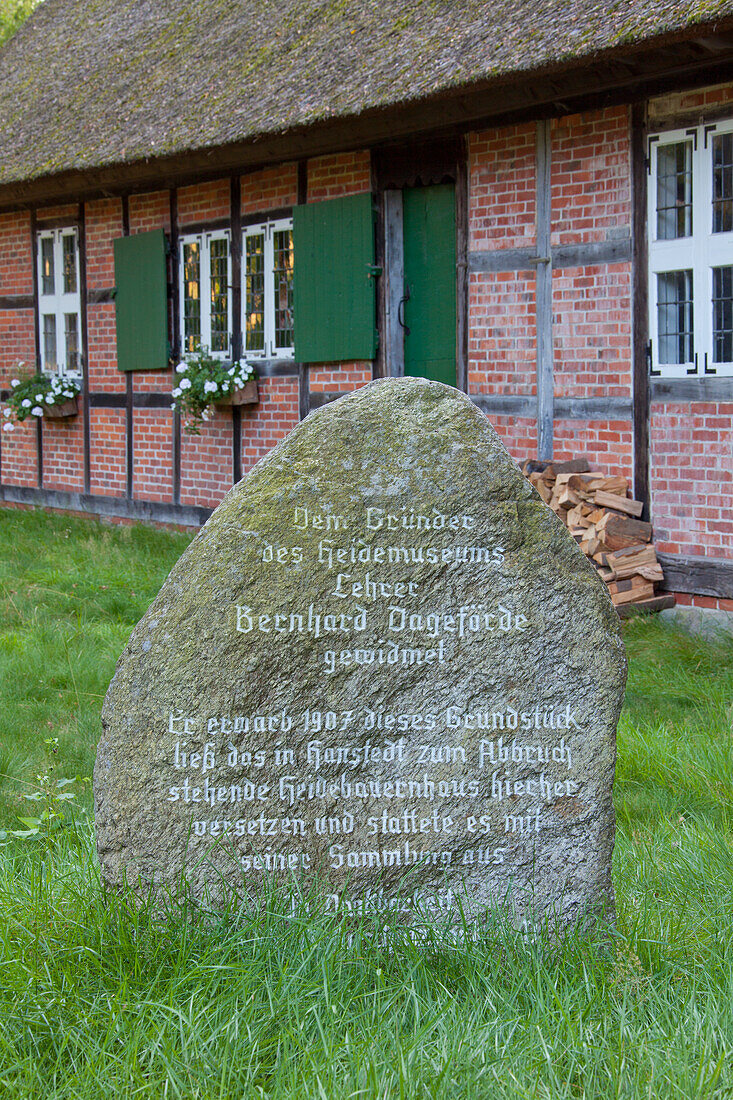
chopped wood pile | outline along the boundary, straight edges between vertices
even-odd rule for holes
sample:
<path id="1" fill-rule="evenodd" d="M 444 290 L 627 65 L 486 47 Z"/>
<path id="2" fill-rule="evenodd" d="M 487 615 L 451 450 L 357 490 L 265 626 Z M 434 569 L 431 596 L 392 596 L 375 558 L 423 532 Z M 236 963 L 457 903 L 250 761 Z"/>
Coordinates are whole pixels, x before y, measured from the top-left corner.
<path id="1" fill-rule="evenodd" d="M 664 579 L 652 540 L 652 526 L 641 519 L 643 503 L 629 498 L 629 484 L 626 478 L 592 471 L 587 457 L 582 456 L 567 462 L 542 462 L 531 460 L 524 463 L 522 471 L 541 497 L 565 524 L 585 555 L 589 558 L 606 584 L 612 601 L 624 618 L 630 606 L 640 610 L 654 611 L 674 605 L 674 596 L 656 594 L 656 588 Z"/>

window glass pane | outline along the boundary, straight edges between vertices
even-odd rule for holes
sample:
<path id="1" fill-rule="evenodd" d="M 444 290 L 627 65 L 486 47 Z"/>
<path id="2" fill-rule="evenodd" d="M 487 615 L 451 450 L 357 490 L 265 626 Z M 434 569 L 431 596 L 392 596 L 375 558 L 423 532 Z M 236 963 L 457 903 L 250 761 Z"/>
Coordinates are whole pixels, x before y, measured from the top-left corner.
<path id="1" fill-rule="evenodd" d="M 714 136 L 712 143 L 713 167 L 713 232 L 728 232 L 733 231 L 733 133 Z"/>
<path id="2" fill-rule="evenodd" d="M 76 236 L 69 234 L 62 236 L 63 252 L 63 271 L 64 293 L 77 293 L 76 247 Z"/>
<path id="3" fill-rule="evenodd" d="M 78 326 L 78 317 L 76 313 L 72 313 L 64 315 L 65 333 L 65 348 L 66 370 L 70 372 L 80 371 L 79 341 Z"/>
<path id="4" fill-rule="evenodd" d="M 201 339 L 200 264 L 200 246 L 198 241 L 185 243 L 183 247 L 183 280 L 184 300 L 183 304 L 184 352 L 189 353 L 196 351 L 200 347 Z"/>
<path id="5" fill-rule="evenodd" d="M 275 345 L 279 348 L 290 348 L 293 344 L 293 259 L 292 230 L 286 229 L 274 232 L 274 266 L 273 270 L 274 284 L 275 332 Z"/>
<path id="6" fill-rule="evenodd" d="M 42 284 L 41 293 L 44 295 L 53 295 L 55 290 L 54 283 L 54 243 L 52 238 L 41 238 L 41 266 Z"/>
<path id="7" fill-rule="evenodd" d="M 43 338 L 43 365 L 46 370 L 57 370 L 56 337 L 56 319 L 55 315 L 44 315 L 43 318 L 42 334 Z"/>
<path id="8" fill-rule="evenodd" d="M 657 292 L 659 364 L 685 364 L 693 361 L 693 270 L 682 270 L 657 274 Z"/>
<path id="9" fill-rule="evenodd" d="M 659 146 L 657 156 L 657 239 L 675 239 L 690 236 L 692 232 L 692 140 Z"/>
<path id="10" fill-rule="evenodd" d="M 713 268 L 713 361 L 717 363 L 733 363 L 733 266 Z"/>
<path id="11" fill-rule="evenodd" d="M 211 335 L 211 352 L 227 352 L 229 345 L 228 322 L 228 239 L 216 239 L 210 241 Z"/>
<path id="12" fill-rule="evenodd" d="M 264 317 L 264 291 L 265 287 L 264 274 L 264 252 L 265 240 L 264 233 L 248 234 L 245 239 L 245 351 L 265 351 Z"/>

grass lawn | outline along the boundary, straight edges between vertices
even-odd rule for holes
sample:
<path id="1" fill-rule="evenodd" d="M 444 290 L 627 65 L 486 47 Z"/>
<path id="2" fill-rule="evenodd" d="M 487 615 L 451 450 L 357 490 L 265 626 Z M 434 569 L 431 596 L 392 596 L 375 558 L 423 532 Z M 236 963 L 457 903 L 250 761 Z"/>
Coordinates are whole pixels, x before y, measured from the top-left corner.
<path id="1" fill-rule="evenodd" d="M 501 925 L 478 944 L 455 946 L 438 938 L 424 951 L 406 942 L 388 951 L 365 938 L 348 944 L 333 918 L 288 919 L 274 906 L 254 922 L 232 912 L 205 919 L 184 912 L 164 921 L 104 893 L 99 883 L 91 836 L 89 786 L 80 796 L 76 825 L 47 843 L 9 838 L 0 848 L 0 1096 L 11 1098 L 200 1098 L 299 1097 L 430 1098 L 733 1097 L 733 642 L 693 640 L 650 619 L 630 621 L 624 629 L 630 660 L 627 699 L 620 726 L 616 797 L 619 829 L 613 867 L 619 919 L 611 939 L 570 937 L 558 945 L 530 945 Z M 188 541 L 185 535 L 0 509 L 0 828 L 18 828 L 17 817 L 37 813 L 37 803 L 25 799 L 42 777 L 90 776 L 102 699 L 124 641 Z"/>

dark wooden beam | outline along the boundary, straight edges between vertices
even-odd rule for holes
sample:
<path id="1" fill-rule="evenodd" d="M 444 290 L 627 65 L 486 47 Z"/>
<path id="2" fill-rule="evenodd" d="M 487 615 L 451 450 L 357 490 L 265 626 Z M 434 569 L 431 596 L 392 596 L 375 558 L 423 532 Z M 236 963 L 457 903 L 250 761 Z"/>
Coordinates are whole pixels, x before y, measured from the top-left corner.
<path id="1" fill-rule="evenodd" d="M 651 379 L 651 400 L 652 404 L 679 402 L 733 402 L 733 377 L 701 377 L 693 379 Z"/>
<path id="2" fill-rule="evenodd" d="M 130 499 L 126 497 L 107 497 L 101 495 L 7 485 L 0 485 L 0 501 L 39 507 L 53 508 L 68 511 L 84 512 L 97 516 L 107 516 L 182 526 L 200 526 L 210 517 L 212 509 Z"/>
<path id="3" fill-rule="evenodd" d="M 660 588 L 669 592 L 679 592 L 726 599 L 733 599 L 733 560 L 697 556 L 675 555 L 658 553 L 658 558 L 664 572 L 664 580 Z"/>
<path id="4" fill-rule="evenodd" d="M 133 383 L 132 372 L 127 372 L 125 377 L 126 391 L 126 496 L 128 500 L 132 500 L 133 494 L 134 466 L 134 448 Z M 129 205 L 129 195 L 125 193 L 121 198 L 122 235 L 129 236 L 130 232 Z"/>
<path id="5" fill-rule="evenodd" d="M 243 340 L 242 335 L 242 222 L 241 199 L 241 178 L 239 173 L 233 173 L 230 179 L 231 266 L 232 270 L 232 319 L 231 354 L 233 360 L 238 360 L 242 353 Z M 232 406 L 232 473 L 233 483 L 237 484 L 242 479 L 242 457 L 241 406 Z"/>
<path id="6" fill-rule="evenodd" d="M 551 253 L 553 270 L 593 265 L 631 261 L 632 255 L 631 236 L 620 238 L 614 238 L 599 242 L 590 242 L 573 245 L 553 246 Z M 528 271 L 533 271 L 537 265 L 539 249 L 534 247 L 487 250 L 470 252 L 468 256 L 469 271 L 479 273 L 484 272 L 491 273 Z"/>
<path id="7" fill-rule="evenodd" d="M 83 476 L 85 493 L 90 493 L 91 467 L 91 449 L 89 403 L 89 350 L 87 304 L 86 224 L 86 205 L 81 203 L 77 225 L 79 264 L 79 284 L 81 323 L 82 379 L 82 419 L 83 441 Z"/>
<path id="8" fill-rule="evenodd" d="M 170 344 L 174 364 L 179 363 L 181 350 L 180 339 L 180 303 L 178 283 L 179 233 L 178 224 L 178 193 L 176 187 L 172 187 L 169 192 L 170 246 L 170 268 L 171 274 L 169 290 L 171 335 Z M 172 436 L 172 466 L 173 500 L 176 506 L 180 505 L 181 483 L 181 460 L 182 456 L 181 439 L 181 418 L 177 407 L 173 413 Z"/>
<path id="9" fill-rule="evenodd" d="M 581 421 L 602 420 L 632 420 L 632 403 L 630 399 L 621 397 L 554 398 L 553 420 L 577 420 Z M 473 403 L 487 415 L 508 416 L 516 416 L 536 420 L 537 416 L 537 398 L 531 395 L 469 395 Z"/>
<path id="10" fill-rule="evenodd" d="M 550 248 L 551 228 L 551 137 L 549 120 L 543 120 L 537 123 L 536 134 L 536 230 L 537 252 L 536 284 L 536 345 L 537 351 L 536 374 L 538 459 L 546 461 L 553 458 L 554 382 L 552 295 L 552 265 Z"/>
<path id="11" fill-rule="evenodd" d="M 87 290 L 86 298 L 87 304 L 109 304 L 114 302 L 115 296 L 115 288 L 103 288 Z"/>
<path id="12" fill-rule="evenodd" d="M 647 140 L 646 107 L 643 102 L 633 104 L 631 111 L 632 237 L 633 256 L 632 280 L 632 328 L 633 352 L 632 381 L 633 405 L 633 496 L 644 503 L 642 519 L 650 521 L 650 405 L 649 372 L 647 357 L 648 329 L 647 220 L 647 182 L 646 159 Z"/>
<path id="13" fill-rule="evenodd" d="M 457 262 L 456 283 L 456 369 L 457 388 L 464 392 L 468 391 L 469 302 L 468 256 L 469 234 L 468 148 L 465 139 L 461 142 L 457 159 L 455 191 L 456 199 L 456 258 Z"/>
<path id="14" fill-rule="evenodd" d="M 30 309 L 34 308 L 34 296 L 31 294 L 12 294 L 8 295 L 0 295 L 0 310 L 9 310 Z"/>

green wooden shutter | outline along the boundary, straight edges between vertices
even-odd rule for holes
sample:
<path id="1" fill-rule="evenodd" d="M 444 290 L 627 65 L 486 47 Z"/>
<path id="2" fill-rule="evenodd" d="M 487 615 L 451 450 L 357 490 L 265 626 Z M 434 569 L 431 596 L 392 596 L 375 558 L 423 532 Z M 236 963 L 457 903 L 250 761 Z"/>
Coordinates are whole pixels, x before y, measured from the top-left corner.
<path id="1" fill-rule="evenodd" d="M 341 360 L 370 360 L 376 353 L 374 253 L 374 217 L 371 193 L 299 206 L 294 209 L 294 339 L 296 360 L 303 362 L 331 362 Z"/>
<path id="2" fill-rule="evenodd" d="M 165 234 L 162 229 L 114 240 L 116 325 L 118 366 L 121 371 L 167 369 L 169 361 L 166 251 Z"/>

